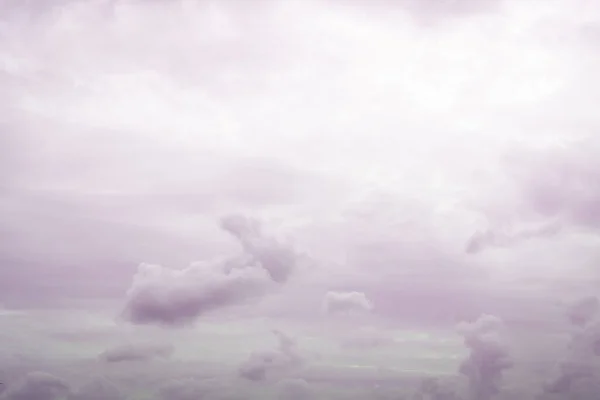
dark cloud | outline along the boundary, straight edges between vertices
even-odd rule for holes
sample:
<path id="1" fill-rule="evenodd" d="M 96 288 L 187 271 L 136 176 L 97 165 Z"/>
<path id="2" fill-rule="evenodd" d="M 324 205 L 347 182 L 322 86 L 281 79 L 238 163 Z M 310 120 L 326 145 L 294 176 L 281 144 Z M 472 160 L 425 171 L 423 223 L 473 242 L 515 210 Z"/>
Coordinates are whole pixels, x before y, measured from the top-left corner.
<path id="1" fill-rule="evenodd" d="M 284 283 L 296 267 L 297 257 L 291 248 L 272 238 L 266 237 L 260 229 L 257 221 L 237 215 L 225 217 L 221 221 L 221 227 L 240 241 L 243 251 L 242 255 L 195 263 L 185 269 L 169 269 L 157 265 L 141 264 L 128 292 L 123 317 L 132 323 L 141 324 L 156 324 L 171 326 L 190 324 L 205 313 L 225 307 L 241 304 L 264 294 L 271 285 Z"/>
<path id="2" fill-rule="evenodd" d="M 276 374 L 285 373 L 303 364 L 303 358 L 297 351 L 295 342 L 288 336 L 279 331 L 273 331 L 278 340 L 278 347 L 274 350 L 257 351 L 252 353 L 238 368 L 238 375 L 248 380 L 255 381 L 262 381 L 267 379 L 272 374 Z"/>
<path id="3" fill-rule="evenodd" d="M 324 312 L 330 315 L 343 314 L 353 314 L 359 312 L 370 312 L 374 307 L 364 293 L 355 291 L 347 292 L 330 291 L 325 294 L 323 305 Z"/>
<path id="4" fill-rule="evenodd" d="M 49 373 L 36 371 L 28 373 L 21 381 L 9 386 L 9 387 L 3 395 L 5 399 L 10 400 L 59 400 L 69 393 L 71 389 L 68 383 L 62 379 Z"/>
<path id="5" fill-rule="evenodd" d="M 174 351 L 174 347 L 171 345 L 155 344 L 127 344 L 125 345 L 120 345 L 109 349 L 100 354 L 99 358 L 104 361 L 109 363 L 130 362 L 136 362 L 149 361 L 153 359 L 165 359 L 170 358 Z"/>
<path id="6" fill-rule="evenodd" d="M 501 391 L 502 378 L 505 371 L 513 366 L 512 358 L 503 340 L 502 335 L 504 328 L 502 320 L 494 316 L 484 315 L 474 322 L 460 324 L 458 328 L 463 335 L 465 345 L 469 351 L 469 355 L 460 365 L 460 372 L 468 379 L 469 399 L 474 400 L 484 400 L 491 399 Z"/>

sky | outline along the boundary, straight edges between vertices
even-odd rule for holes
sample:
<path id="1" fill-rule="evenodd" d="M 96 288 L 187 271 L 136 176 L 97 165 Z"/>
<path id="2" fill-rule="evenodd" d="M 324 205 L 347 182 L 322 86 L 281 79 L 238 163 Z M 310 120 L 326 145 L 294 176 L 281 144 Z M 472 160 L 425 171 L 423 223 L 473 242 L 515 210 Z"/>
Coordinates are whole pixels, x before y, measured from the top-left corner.
<path id="1" fill-rule="evenodd" d="M 300 325 L 335 319 L 344 327 L 364 324 L 409 329 L 448 328 L 489 314 L 515 329 L 564 329 L 564 307 L 575 299 L 599 295 L 600 163 L 600 118 L 595 107 L 600 97 L 600 5 L 590 0 L 403 0 L 399 1 L 303 0 L 57 0 L 44 2 L 0 0 L 0 301 L 5 314 L 60 310 L 65 314 L 98 311 L 131 329 L 185 330 L 219 318 L 264 318 Z M 142 351 L 129 348 L 127 358 L 149 353 L 170 358 L 168 344 L 144 344 Z M 490 381 L 470 394 L 484 400 L 496 390 Z M 470 350 L 487 341 L 465 336 Z M 304 383 L 287 382 L 284 390 L 301 391 Z M 512 363 L 500 360 L 499 374 Z M 292 360 L 288 349 L 277 354 Z M 51 379 L 35 375 L 35 382 Z"/>

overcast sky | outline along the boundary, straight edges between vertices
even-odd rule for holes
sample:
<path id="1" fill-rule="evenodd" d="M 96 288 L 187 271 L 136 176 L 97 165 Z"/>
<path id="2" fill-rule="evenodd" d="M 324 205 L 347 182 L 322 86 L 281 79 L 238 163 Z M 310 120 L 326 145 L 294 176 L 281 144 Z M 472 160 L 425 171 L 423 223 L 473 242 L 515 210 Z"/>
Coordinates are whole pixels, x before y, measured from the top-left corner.
<path id="1" fill-rule="evenodd" d="M 597 110 L 600 92 L 600 4 L 589 0 L 462 0 L 344 1 L 340 0 L 256 1 L 80 1 L 48 2 L 2 0 L 0 27 L 0 301 L 8 306 L 28 306 L 101 297 L 125 302 L 124 316 L 135 322 L 183 323 L 215 308 L 252 303 L 256 313 L 309 315 L 328 294 L 351 290 L 366 295 L 364 308 L 402 321 L 474 315 L 486 307 L 500 315 L 510 309 L 528 313 L 598 289 L 600 206 L 600 119 Z M 194 298 L 196 308 L 184 314 L 139 306 L 148 287 L 172 279 L 178 294 L 212 290 L 210 297 Z M 184 273 L 200 286 L 182 289 L 174 270 L 191 266 Z M 232 276 L 221 268 L 249 271 L 256 261 L 264 270 Z"/>

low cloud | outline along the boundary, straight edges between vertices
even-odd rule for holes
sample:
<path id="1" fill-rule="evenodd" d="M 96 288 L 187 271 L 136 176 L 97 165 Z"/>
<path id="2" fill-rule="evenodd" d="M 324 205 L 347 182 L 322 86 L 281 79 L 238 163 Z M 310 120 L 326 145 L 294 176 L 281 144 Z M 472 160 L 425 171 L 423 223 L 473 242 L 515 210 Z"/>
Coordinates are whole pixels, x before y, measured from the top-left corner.
<path id="1" fill-rule="evenodd" d="M 127 344 L 125 345 L 120 345 L 109 349 L 100 354 L 99 358 L 104 361 L 109 363 L 130 362 L 136 362 L 147 361 L 155 359 L 165 359 L 170 358 L 174 351 L 174 347 L 171 345 L 159 344 Z"/>
<path id="2" fill-rule="evenodd" d="M 276 400 L 306 400 L 313 399 L 315 395 L 314 391 L 306 380 L 298 378 L 285 378 L 277 383 L 277 394 Z"/>
<path id="3" fill-rule="evenodd" d="M 69 395 L 68 400 L 125 400 L 126 397 L 117 386 L 106 378 L 97 378 L 85 383 Z"/>
<path id="4" fill-rule="evenodd" d="M 352 332 L 350 336 L 342 339 L 341 344 L 342 348 L 358 349 L 362 349 L 366 350 L 380 347 L 393 345 L 395 342 L 394 338 L 391 334 L 384 330 L 376 327 L 366 326 L 368 327 L 362 327 Z"/>
<path id="5" fill-rule="evenodd" d="M 331 315 L 366 312 L 373 310 L 373 305 L 364 293 L 355 291 L 346 292 L 330 291 L 326 293 L 323 304 L 323 308 L 326 314 Z"/>
<path id="6" fill-rule="evenodd" d="M 9 387 L 3 395 L 3 398 L 7 400 L 56 400 L 61 399 L 70 392 L 70 386 L 66 381 L 49 373 L 36 371 L 29 373 L 19 382 Z"/>
<path id="7" fill-rule="evenodd" d="M 500 392 L 502 378 L 505 371 L 513 366 L 513 361 L 501 336 L 504 326 L 502 320 L 494 316 L 484 315 L 472 323 L 461 323 L 458 328 L 464 337 L 464 343 L 469 351 L 468 357 L 461 363 L 459 371 L 468 379 L 469 400 L 489 400 Z"/>
<path id="8" fill-rule="evenodd" d="M 415 398 L 431 400 L 459 400 L 460 398 L 457 394 L 456 388 L 452 387 L 449 383 L 439 378 L 427 377 L 421 381 L 416 391 Z"/>
<path id="9" fill-rule="evenodd" d="M 191 400 L 212 399 L 217 394 L 224 390 L 222 386 L 216 380 L 212 379 L 180 378 L 182 379 L 173 379 L 163 384 L 158 390 L 158 398 L 165 400 Z"/>
<path id="10" fill-rule="evenodd" d="M 128 293 L 123 315 L 125 319 L 135 324 L 154 324 L 166 326 L 180 326 L 190 324 L 205 313 L 235 305 L 240 305 L 254 298 L 262 297 L 271 286 L 286 283 L 297 264 L 297 257 L 291 247 L 263 234 L 258 221 L 238 215 L 231 215 L 221 219 L 220 227 L 238 240 L 242 247 L 243 254 L 194 263 L 186 269 L 171 269 L 157 265 L 141 264 Z"/>
<path id="11" fill-rule="evenodd" d="M 559 362 L 555 377 L 545 384 L 543 390 L 544 394 L 572 395 L 577 391 L 586 390 L 590 385 L 590 381 L 597 380 L 597 361 L 600 356 L 600 313 L 598 307 L 598 298 L 591 296 L 587 296 L 567 307 L 566 315 L 571 325 L 572 331 L 564 358 Z"/>
<path id="12" fill-rule="evenodd" d="M 295 341 L 288 336 L 279 331 L 275 330 L 273 332 L 276 336 L 278 340 L 278 346 L 275 350 L 257 351 L 250 354 L 249 358 L 242 363 L 238 369 L 238 375 L 245 379 L 253 381 L 263 381 L 267 379 L 271 373 L 278 373 L 285 372 L 298 367 L 303 363 L 303 358 L 297 351 Z"/>
<path id="13" fill-rule="evenodd" d="M 566 315 L 569 322 L 576 326 L 585 326 L 591 322 L 600 312 L 600 300 L 595 296 L 586 296 L 576 301 L 567 308 Z"/>
<path id="14" fill-rule="evenodd" d="M 471 254 L 475 254 L 491 247 L 507 248 L 516 245 L 521 242 L 531 239 L 538 238 L 546 238 L 555 236 L 561 232 L 561 224 L 553 222 L 548 223 L 544 223 L 538 226 L 521 228 L 512 232 L 506 232 L 493 228 L 484 230 L 480 230 L 473 234 L 466 244 L 465 249 L 466 253 Z"/>

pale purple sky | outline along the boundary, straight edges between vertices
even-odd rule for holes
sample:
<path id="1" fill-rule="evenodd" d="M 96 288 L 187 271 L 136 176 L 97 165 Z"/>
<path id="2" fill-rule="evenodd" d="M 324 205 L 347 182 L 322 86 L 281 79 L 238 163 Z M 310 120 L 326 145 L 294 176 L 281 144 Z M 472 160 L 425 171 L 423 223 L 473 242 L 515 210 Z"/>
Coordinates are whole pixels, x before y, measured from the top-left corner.
<path id="1" fill-rule="evenodd" d="M 282 400 L 392 398 L 411 392 L 420 398 L 473 400 L 598 398 L 600 345 L 600 113 L 600 2 L 589 0 L 0 0 L 0 400 L 246 399 L 256 397 Z M 430 378 L 408 384 L 408 376 Z"/>
<path id="2" fill-rule="evenodd" d="M 209 298 L 221 304 L 208 309 L 248 304 L 255 314 L 309 316 L 322 308 L 328 292 L 357 291 L 372 303 L 372 312 L 400 321 L 452 322 L 488 311 L 517 320 L 581 294 L 598 292 L 598 230 L 600 226 L 599 131 L 600 5 L 586 0 L 476 1 L 159 1 L 69 1 L 48 3 L 3 0 L 0 22 L 0 191 L 0 301 L 8 307 L 79 304 L 82 299 L 103 298 L 126 302 L 121 315 L 142 320 L 157 309 L 140 309 L 145 290 L 167 291 L 178 299 L 162 315 L 182 306 L 194 320 Z M 230 233 L 221 222 L 230 216 L 260 223 L 261 231 Z M 252 266 L 257 263 L 290 270 L 279 281 Z M 234 267 L 235 277 L 221 269 L 230 261 Z M 137 265 L 155 265 L 153 273 Z"/>

